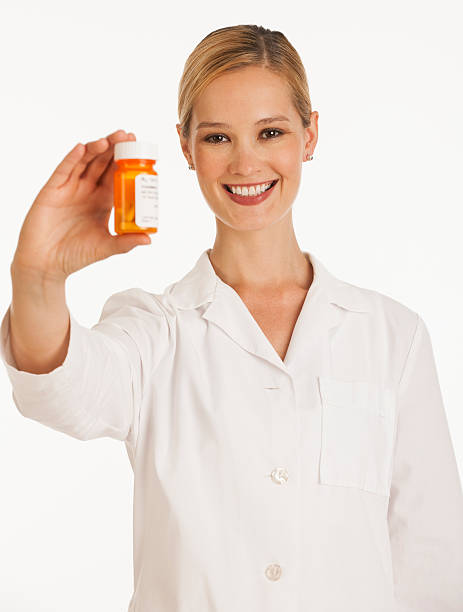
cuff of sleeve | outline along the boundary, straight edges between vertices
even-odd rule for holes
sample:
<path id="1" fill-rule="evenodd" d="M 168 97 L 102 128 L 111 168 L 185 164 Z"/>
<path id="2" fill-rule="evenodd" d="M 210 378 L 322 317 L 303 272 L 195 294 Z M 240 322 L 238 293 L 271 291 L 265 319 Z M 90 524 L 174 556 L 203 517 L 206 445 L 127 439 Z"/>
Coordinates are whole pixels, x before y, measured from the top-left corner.
<path id="1" fill-rule="evenodd" d="M 51 392 L 55 392 L 71 384 L 71 374 L 82 370 L 86 352 L 85 331 L 89 330 L 78 323 L 70 312 L 70 336 L 68 350 L 65 360 L 61 365 L 48 373 L 36 374 L 18 369 L 11 350 L 10 335 L 10 304 L 2 320 L 0 331 L 0 356 L 4 363 L 15 395 L 19 398 L 39 400 Z"/>

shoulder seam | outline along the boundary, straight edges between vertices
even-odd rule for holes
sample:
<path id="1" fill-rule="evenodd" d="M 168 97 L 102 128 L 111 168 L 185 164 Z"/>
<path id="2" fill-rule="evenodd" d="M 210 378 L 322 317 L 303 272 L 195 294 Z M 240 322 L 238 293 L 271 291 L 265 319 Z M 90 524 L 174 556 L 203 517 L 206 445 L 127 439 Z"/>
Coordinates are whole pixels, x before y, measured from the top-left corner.
<path id="1" fill-rule="evenodd" d="M 408 349 L 401 372 L 397 385 L 397 389 L 399 389 L 403 378 L 406 367 L 408 362 L 412 347 L 413 347 L 417 333 L 418 328 L 421 318 L 419 314 L 415 313 L 416 318 L 416 322 L 414 330 L 412 336 L 409 348 Z"/>

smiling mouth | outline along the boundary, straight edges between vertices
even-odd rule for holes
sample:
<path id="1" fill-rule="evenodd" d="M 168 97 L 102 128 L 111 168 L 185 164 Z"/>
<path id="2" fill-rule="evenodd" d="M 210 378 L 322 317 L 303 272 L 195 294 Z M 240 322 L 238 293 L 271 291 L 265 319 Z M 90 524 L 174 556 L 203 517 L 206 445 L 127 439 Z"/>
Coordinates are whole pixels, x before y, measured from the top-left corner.
<path id="1" fill-rule="evenodd" d="M 264 191 L 266 191 L 272 188 L 278 181 L 278 179 L 274 179 L 276 180 L 271 181 L 269 186 L 267 190 Z M 222 184 L 225 189 L 230 193 L 233 193 L 229 186 L 226 184 Z M 262 183 L 258 183 L 260 184 L 264 184 L 267 182 L 263 181 Z M 264 193 L 266 192 L 261 192 Z"/>

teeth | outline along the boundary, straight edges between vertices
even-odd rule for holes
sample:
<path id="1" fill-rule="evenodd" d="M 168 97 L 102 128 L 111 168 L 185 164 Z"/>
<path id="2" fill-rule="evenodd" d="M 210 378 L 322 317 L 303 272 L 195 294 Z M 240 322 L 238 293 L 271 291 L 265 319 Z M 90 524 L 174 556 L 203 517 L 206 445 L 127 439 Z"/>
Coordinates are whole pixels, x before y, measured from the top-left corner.
<path id="1" fill-rule="evenodd" d="M 267 183 L 255 186 L 247 187 L 240 187 L 228 186 L 234 194 L 245 196 L 254 196 L 259 195 L 268 189 L 272 184 L 272 182 Z"/>

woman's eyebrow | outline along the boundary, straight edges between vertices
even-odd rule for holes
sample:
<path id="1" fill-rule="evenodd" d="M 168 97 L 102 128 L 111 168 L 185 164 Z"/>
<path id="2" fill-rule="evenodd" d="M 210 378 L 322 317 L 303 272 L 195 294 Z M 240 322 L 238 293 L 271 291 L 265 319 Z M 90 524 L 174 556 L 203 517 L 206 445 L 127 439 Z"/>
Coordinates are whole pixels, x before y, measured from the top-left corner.
<path id="1" fill-rule="evenodd" d="M 205 127 L 230 128 L 231 126 L 229 124 L 220 122 L 212 122 L 204 121 L 199 123 L 195 130 Z M 263 118 L 256 122 L 255 125 L 259 125 L 269 123 L 276 121 L 290 121 L 287 117 L 283 115 L 275 115 L 277 116 Z"/>

